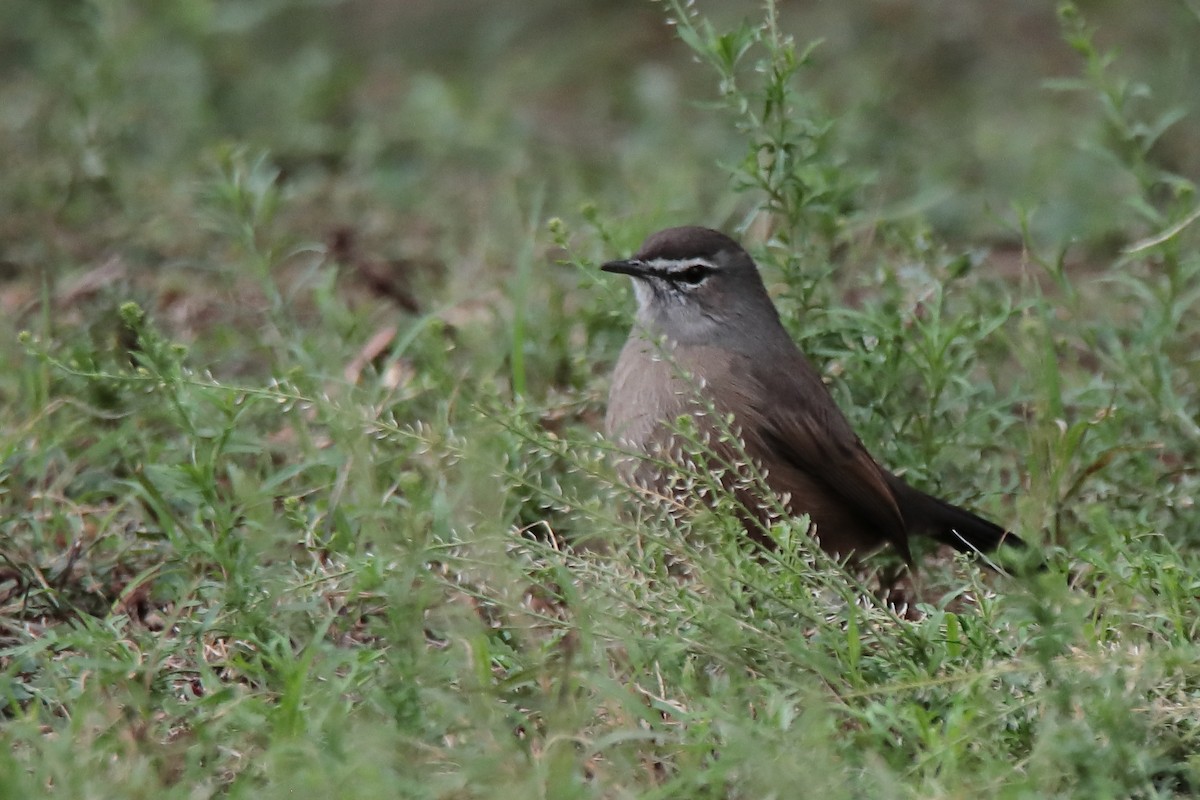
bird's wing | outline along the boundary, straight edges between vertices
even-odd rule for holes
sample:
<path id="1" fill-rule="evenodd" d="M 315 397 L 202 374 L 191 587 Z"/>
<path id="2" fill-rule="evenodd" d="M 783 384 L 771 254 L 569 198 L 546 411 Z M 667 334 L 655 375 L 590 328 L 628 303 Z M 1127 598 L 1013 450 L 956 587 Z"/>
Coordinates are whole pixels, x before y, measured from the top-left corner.
<path id="1" fill-rule="evenodd" d="M 844 500 L 846 507 L 870 524 L 906 558 L 910 560 L 905 521 L 882 469 L 862 444 L 814 368 L 805 359 L 781 359 L 781 368 L 768 370 L 745 364 L 750 384 L 747 399 L 756 406 L 754 430 L 746 431 L 746 436 L 760 436 L 764 450 L 775 454 L 794 468 L 819 481 Z"/>

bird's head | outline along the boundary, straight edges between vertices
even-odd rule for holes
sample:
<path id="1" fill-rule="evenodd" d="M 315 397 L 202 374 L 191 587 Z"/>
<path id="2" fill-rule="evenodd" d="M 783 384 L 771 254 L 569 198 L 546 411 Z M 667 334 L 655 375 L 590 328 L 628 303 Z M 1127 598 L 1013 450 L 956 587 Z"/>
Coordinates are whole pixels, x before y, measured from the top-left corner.
<path id="1" fill-rule="evenodd" d="M 632 277 L 638 305 L 639 324 L 680 344 L 718 344 L 732 336 L 752 335 L 760 319 L 777 322 L 777 316 L 752 258 L 738 243 L 724 234 L 708 228 L 688 226 L 667 229 L 649 236 L 635 255 L 628 259 L 609 262 L 600 267 L 604 271 Z"/>

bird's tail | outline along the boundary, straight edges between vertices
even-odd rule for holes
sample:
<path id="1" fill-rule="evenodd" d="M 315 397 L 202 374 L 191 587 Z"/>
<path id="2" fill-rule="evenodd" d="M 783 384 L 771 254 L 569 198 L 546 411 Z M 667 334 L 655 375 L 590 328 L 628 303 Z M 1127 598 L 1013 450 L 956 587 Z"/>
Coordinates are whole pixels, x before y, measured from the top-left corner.
<path id="1" fill-rule="evenodd" d="M 897 476 L 889 475 L 889 481 L 897 498 L 903 517 L 912 531 L 923 533 L 962 552 L 991 552 L 1003 545 L 1022 548 L 1027 545 L 1019 536 L 970 511 L 922 492 L 910 486 Z"/>
<path id="2" fill-rule="evenodd" d="M 949 545 L 962 552 L 990 552 L 1003 545 L 1022 548 L 1027 545 L 1020 537 L 996 524 L 965 509 L 934 497 L 924 495 L 934 510 L 928 532 L 935 540 Z"/>

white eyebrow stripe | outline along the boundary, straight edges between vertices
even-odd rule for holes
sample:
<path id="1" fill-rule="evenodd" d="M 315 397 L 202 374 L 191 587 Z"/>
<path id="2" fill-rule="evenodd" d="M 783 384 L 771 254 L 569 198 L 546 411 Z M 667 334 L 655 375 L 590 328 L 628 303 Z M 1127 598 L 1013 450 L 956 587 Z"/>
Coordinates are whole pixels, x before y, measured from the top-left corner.
<path id="1" fill-rule="evenodd" d="M 666 273 L 682 272 L 694 266 L 703 266 L 712 270 L 718 269 L 712 262 L 702 257 L 689 257 L 684 259 L 673 259 L 659 258 L 641 262 L 654 271 Z"/>

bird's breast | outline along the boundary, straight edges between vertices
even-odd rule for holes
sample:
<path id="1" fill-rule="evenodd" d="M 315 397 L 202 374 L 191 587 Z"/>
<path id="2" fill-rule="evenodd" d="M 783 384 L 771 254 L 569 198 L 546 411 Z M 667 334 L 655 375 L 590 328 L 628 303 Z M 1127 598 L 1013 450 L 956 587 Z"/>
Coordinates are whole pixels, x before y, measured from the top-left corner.
<path id="1" fill-rule="evenodd" d="M 631 337 L 622 350 L 614 371 L 606 416 L 606 433 L 612 439 L 640 449 L 647 443 L 661 424 L 674 419 L 686 411 L 686 397 L 689 384 L 681 365 L 674 363 L 671 347 Z"/>
<path id="2" fill-rule="evenodd" d="M 756 404 L 753 387 L 748 385 L 738 365 L 738 355 L 723 348 L 663 345 L 632 337 L 624 347 L 615 367 L 606 417 L 606 432 L 610 438 L 640 448 L 662 431 L 661 427 L 672 423 L 683 414 L 703 414 L 708 406 L 721 414 L 731 409 L 752 410 Z"/>

